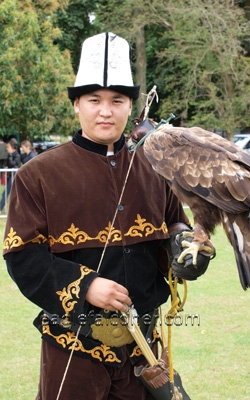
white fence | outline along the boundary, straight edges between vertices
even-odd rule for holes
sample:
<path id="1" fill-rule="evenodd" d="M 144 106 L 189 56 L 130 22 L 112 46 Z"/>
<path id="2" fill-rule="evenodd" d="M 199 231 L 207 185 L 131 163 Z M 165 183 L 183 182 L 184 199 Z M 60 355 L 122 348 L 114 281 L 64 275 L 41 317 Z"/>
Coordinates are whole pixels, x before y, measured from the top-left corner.
<path id="1" fill-rule="evenodd" d="M 0 214 L 0 218 L 5 218 L 7 217 L 8 209 L 8 199 L 11 187 L 14 177 L 15 174 L 18 169 L 16 168 L 10 169 L 0 168 L 0 176 L 1 180 L 0 181 L 1 185 L 0 194 L 0 209 L 1 213 Z"/>

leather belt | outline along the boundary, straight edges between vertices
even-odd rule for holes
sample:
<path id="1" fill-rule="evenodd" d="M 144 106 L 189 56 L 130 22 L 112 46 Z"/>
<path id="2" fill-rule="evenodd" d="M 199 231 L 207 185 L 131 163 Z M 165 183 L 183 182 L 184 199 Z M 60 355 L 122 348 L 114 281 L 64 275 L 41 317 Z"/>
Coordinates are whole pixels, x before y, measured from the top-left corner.
<path id="1" fill-rule="evenodd" d="M 102 310 L 98 313 L 91 312 L 86 315 L 82 314 L 79 319 L 80 323 L 70 320 L 69 315 L 62 318 L 55 314 L 44 311 L 44 314 L 42 318 L 42 324 L 45 325 L 51 324 L 52 325 L 58 325 L 67 330 L 77 332 L 80 326 L 80 334 L 99 341 L 108 346 L 117 347 L 132 343 L 134 340 L 127 327 L 126 317 L 123 316 L 117 312 L 111 312 L 104 310 Z M 139 325 L 142 332 L 149 344 L 151 343 L 152 332 L 155 327 L 157 320 L 159 316 L 158 309 L 156 309 L 148 313 L 147 313 L 140 317 L 138 316 L 134 322 L 134 323 Z"/>

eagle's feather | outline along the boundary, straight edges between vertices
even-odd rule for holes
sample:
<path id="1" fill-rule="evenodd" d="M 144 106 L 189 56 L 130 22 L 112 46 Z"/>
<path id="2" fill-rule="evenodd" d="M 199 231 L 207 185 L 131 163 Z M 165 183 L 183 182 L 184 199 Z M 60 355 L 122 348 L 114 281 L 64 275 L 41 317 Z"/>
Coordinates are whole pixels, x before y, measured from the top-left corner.
<path id="1" fill-rule="evenodd" d="M 221 223 L 234 250 L 236 260 L 241 283 L 244 290 L 250 287 L 250 227 L 249 223 L 250 201 L 250 155 L 231 142 L 217 135 L 197 127 L 188 128 L 176 127 L 166 124 L 157 128 L 146 139 L 144 143 L 144 152 L 154 169 L 166 179 L 172 190 L 182 202 L 189 206 L 193 214 L 195 224 L 200 224 L 208 234 L 213 233 L 216 226 Z"/>

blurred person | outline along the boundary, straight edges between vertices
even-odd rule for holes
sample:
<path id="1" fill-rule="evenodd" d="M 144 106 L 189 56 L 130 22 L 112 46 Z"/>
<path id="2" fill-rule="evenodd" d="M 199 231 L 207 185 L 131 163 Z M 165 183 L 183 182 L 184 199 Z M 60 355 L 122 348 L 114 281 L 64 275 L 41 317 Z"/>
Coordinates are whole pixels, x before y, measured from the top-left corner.
<path id="1" fill-rule="evenodd" d="M 11 169 L 15 168 L 19 168 L 21 164 L 20 155 L 18 151 L 18 146 L 17 142 L 15 138 L 11 138 L 6 144 L 6 150 L 8 154 L 7 159 L 6 166 L 5 168 Z M 14 173 L 12 172 L 8 172 L 6 173 L 7 177 L 7 180 L 4 191 L 3 190 L 2 197 L 0 203 L 0 211 L 2 211 L 5 205 L 7 199 L 10 193 L 10 192 L 14 177 Z"/>
<path id="2" fill-rule="evenodd" d="M 6 149 L 6 145 L 4 141 L 3 140 L 3 139 L 0 135 L 0 168 L 4 168 L 6 166 L 8 154 Z"/>
<path id="3" fill-rule="evenodd" d="M 25 140 L 21 142 L 21 146 L 20 147 L 23 154 L 21 157 L 21 161 L 23 165 L 24 164 L 33 158 L 37 155 L 30 141 L 29 140 Z"/>

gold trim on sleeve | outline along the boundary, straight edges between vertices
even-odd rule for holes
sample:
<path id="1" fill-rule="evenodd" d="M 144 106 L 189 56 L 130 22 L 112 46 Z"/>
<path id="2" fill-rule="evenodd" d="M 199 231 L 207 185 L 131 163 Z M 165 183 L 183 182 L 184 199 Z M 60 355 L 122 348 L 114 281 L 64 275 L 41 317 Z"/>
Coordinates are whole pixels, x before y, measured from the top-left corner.
<path id="1" fill-rule="evenodd" d="M 58 291 L 55 293 L 59 295 L 60 302 L 61 301 L 62 302 L 62 306 L 66 315 L 67 315 L 72 311 L 74 307 L 77 302 L 77 300 L 73 300 L 74 297 L 78 299 L 79 298 L 80 288 L 80 283 L 83 278 L 90 273 L 94 271 L 93 270 L 88 268 L 85 266 L 80 265 L 80 268 L 81 274 L 80 278 L 73 282 L 68 285 L 67 288 L 63 287 L 62 291 Z"/>

